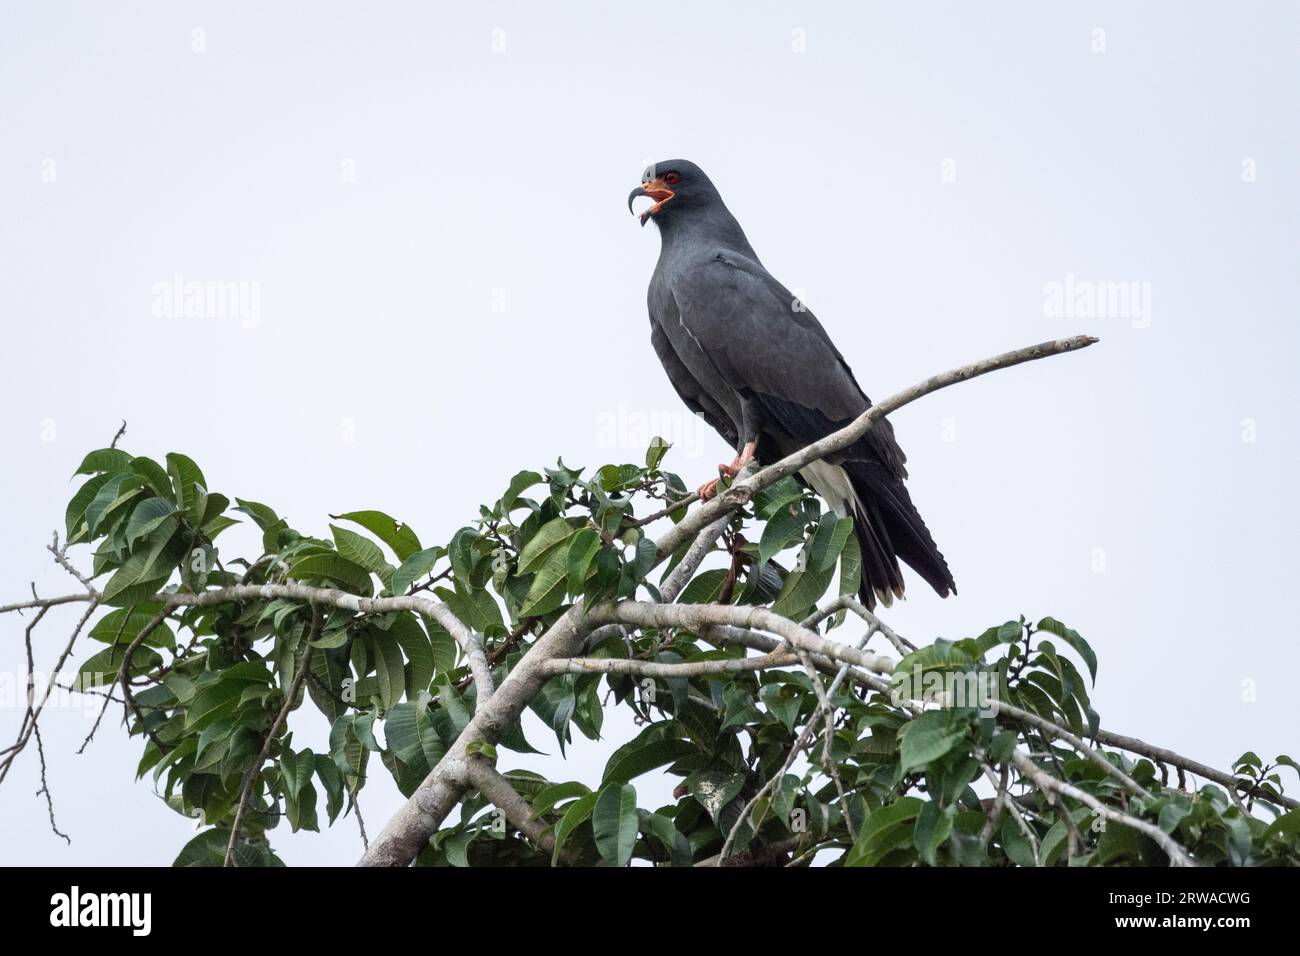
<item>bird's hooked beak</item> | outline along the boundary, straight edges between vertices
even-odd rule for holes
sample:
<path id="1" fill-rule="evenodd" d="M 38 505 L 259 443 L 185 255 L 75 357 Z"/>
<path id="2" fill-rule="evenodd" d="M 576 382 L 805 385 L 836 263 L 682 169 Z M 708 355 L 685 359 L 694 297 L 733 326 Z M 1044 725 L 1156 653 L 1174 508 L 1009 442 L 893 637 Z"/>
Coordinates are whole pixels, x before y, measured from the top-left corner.
<path id="1" fill-rule="evenodd" d="M 673 198 L 675 194 L 659 177 L 645 182 L 631 192 L 628 198 L 628 210 L 633 213 L 632 204 L 637 197 L 646 196 L 656 201 L 641 213 L 639 217 L 640 222 L 643 228 L 649 218 L 660 210 L 664 204 Z"/>

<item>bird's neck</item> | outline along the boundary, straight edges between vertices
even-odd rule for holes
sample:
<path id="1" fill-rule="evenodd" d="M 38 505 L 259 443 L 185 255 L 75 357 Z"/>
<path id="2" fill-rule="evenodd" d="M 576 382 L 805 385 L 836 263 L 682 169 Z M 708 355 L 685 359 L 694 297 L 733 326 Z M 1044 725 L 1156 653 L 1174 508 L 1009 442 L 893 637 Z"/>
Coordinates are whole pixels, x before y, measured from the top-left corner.
<path id="1" fill-rule="evenodd" d="M 660 230 L 662 241 L 662 255 L 666 256 L 686 249 L 702 245 L 730 250 L 757 261 L 757 256 L 738 222 L 726 208 L 721 206 L 707 209 L 682 210 L 682 214 L 656 217 L 656 224 Z"/>

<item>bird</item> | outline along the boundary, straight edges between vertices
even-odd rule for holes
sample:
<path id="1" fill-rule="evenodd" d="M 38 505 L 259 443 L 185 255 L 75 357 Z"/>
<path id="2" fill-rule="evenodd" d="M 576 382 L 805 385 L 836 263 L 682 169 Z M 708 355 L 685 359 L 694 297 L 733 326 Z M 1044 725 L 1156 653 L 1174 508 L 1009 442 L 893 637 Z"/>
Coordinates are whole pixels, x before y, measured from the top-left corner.
<path id="1" fill-rule="evenodd" d="M 680 399 L 737 450 L 733 462 L 719 465 L 719 475 L 734 477 L 751 462 L 774 462 L 849 424 L 872 406 L 850 367 L 814 314 L 764 267 L 711 179 L 695 163 L 673 159 L 647 166 L 627 205 L 643 226 L 653 220 L 661 236 L 660 254 L 647 291 L 652 345 Z M 863 560 L 859 597 L 870 610 L 904 596 L 905 584 L 899 561 L 911 567 L 941 598 L 957 592 L 954 577 L 906 489 L 906 458 L 887 419 L 881 419 L 855 443 L 802 469 L 798 476 L 841 517 L 852 517 Z M 705 501 L 717 493 L 718 478 L 698 490 Z M 637 215 L 632 203 L 642 196 L 653 202 Z"/>

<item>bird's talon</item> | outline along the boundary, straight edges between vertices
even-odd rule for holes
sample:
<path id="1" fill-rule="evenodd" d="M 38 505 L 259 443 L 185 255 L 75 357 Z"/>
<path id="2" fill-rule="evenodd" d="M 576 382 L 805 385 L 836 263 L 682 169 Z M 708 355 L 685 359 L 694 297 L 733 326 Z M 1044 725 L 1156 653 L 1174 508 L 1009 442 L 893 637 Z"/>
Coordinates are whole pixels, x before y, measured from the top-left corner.
<path id="1" fill-rule="evenodd" d="M 708 501 L 717 496 L 717 488 L 719 483 L 719 479 L 714 479 L 700 486 L 697 490 L 697 493 L 701 502 Z"/>

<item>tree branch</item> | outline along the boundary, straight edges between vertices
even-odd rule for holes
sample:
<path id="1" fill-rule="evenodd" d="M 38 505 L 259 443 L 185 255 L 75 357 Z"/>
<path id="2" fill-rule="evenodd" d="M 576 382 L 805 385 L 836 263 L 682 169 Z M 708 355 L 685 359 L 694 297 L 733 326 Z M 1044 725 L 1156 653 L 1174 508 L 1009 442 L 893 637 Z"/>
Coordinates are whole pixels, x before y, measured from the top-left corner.
<path id="1" fill-rule="evenodd" d="M 798 657 L 793 654 L 777 651 L 757 657 L 748 657 L 725 660 L 689 662 L 673 664 L 622 658 L 570 658 L 554 659 L 543 662 L 542 671 L 550 677 L 568 673 L 579 674 L 591 673 L 620 674 L 633 676 L 670 679 L 745 672 L 791 666 L 799 663 Z"/>
<path id="2" fill-rule="evenodd" d="M 1167 854 L 1172 866 L 1194 866 L 1195 864 L 1178 843 L 1158 826 L 1108 807 L 1089 794 L 1044 772 L 1026 755 L 1017 750 L 1012 752 L 1011 759 L 1020 772 L 1031 779 L 1040 790 L 1070 797 L 1086 805 L 1097 814 L 1108 820 L 1141 832 L 1157 843 Z"/>
<path id="3" fill-rule="evenodd" d="M 499 772 L 484 758 L 476 756 L 468 760 L 466 767 L 467 781 L 495 806 L 505 814 L 507 820 L 536 846 L 549 853 L 554 849 L 554 835 L 551 828 L 534 817 L 531 806 Z M 572 863 L 573 857 L 562 849 L 560 858 Z"/>
<path id="4" fill-rule="evenodd" d="M 714 625 L 729 625 L 776 634 L 792 647 L 883 674 L 893 673 L 894 662 L 890 659 L 827 639 L 791 620 L 762 607 L 746 605 L 666 605 L 629 601 L 598 604 L 588 611 L 587 620 L 592 624 L 621 623 L 655 627 L 679 627 L 698 632 Z"/>
<path id="5" fill-rule="evenodd" d="M 657 542 L 661 559 L 674 552 L 680 545 L 723 514 L 734 510 L 749 501 L 754 493 L 816 461 L 857 441 L 881 419 L 896 410 L 934 391 L 1004 368 L 1084 348 L 1099 341 L 1096 337 L 1081 335 L 1069 338 L 1050 341 L 1004 353 L 939 374 L 893 395 L 869 409 L 847 426 L 760 470 L 748 478 L 738 480 L 717 497 L 691 513 Z"/>

